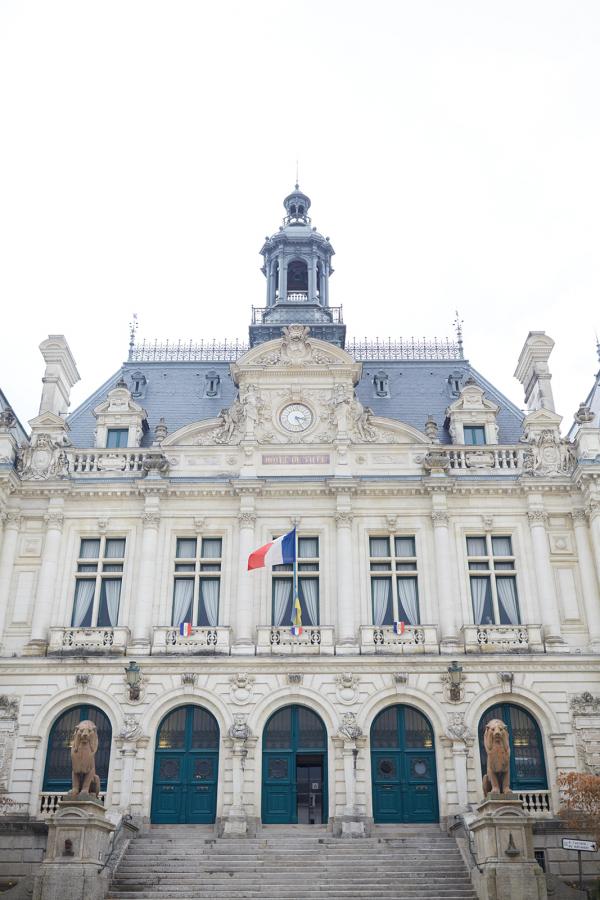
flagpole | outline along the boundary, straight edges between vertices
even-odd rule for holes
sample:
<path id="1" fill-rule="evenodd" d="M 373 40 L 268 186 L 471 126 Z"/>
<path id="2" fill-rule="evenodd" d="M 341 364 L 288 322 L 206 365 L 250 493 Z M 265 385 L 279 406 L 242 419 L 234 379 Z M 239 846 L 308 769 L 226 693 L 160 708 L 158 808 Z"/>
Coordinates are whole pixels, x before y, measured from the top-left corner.
<path id="1" fill-rule="evenodd" d="M 294 556 L 293 579 L 293 604 L 295 605 L 296 600 L 298 597 L 298 565 L 297 561 L 298 555 L 298 540 L 296 526 L 294 526 L 294 533 L 295 547 Z"/>

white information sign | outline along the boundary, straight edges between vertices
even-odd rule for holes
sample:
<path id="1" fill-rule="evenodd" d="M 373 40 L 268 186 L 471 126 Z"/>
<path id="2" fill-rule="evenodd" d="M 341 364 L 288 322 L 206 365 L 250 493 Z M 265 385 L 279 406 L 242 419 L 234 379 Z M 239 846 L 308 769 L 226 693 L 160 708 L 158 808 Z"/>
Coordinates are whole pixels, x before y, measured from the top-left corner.
<path id="1" fill-rule="evenodd" d="M 593 852 L 597 851 L 597 843 L 589 840 L 585 840 L 562 838 L 562 847 L 569 850 Z"/>

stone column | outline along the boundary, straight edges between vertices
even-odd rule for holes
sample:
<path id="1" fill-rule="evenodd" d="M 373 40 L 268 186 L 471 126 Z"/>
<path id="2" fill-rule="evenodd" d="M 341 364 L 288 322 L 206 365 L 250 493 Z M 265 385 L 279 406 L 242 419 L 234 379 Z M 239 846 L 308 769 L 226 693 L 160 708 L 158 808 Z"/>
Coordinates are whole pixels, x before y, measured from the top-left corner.
<path id="1" fill-rule="evenodd" d="M 52 618 L 58 563 L 60 556 L 60 548 L 64 518 L 63 511 L 64 505 L 62 500 L 52 501 L 45 518 L 46 530 L 34 609 L 31 638 L 24 650 L 24 655 L 45 655 L 48 643 L 48 631 Z"/>
<path id="2" fill-rule="evenodd" d="M 308 301 L 310 302 L 316 299 L 316 261 L 313 256 L 310 261 L 308 268 Z"/>
<path id="3" fill-rule="evenodd" d="M 134 743 L 126 742 L 119 751 L 122 759 L 120 796 L 119 809 L 122 814 L 128 814 L 130 809 L 135 762 L 137 755 L 137 748 Z"/>
<path id="4" fill-rule="evenodd" d="M 253 744 L 257 741 L 252 735 L 244 714 L 236 714 L 233 725 L 229 727 L 228 736 L 223 743 L 231 750 L 232 773 L 232 804 L 223 823 L 223 837 L 232 837 L 249 836 L 255 834 L 255 820 L 249 821 L 247 812 L 244 802 L 244 786 L 245 766 L 249 753 L 249 744 Z"/>
<path id="5" fill-rule="evenodd" d="M 560 614 L 553 572 L 551 566 L 546 525 L 547 514 L 542 509 L 531 507 L 528 513 L 533 546 L 535 574 L 537 583 L 545 642 L 547 651 L 568 652 L 568 648 L 562 637 L 560 623 Z"/>
<path id="6" fill-rule="evenodd" d="M 17 548 L 18 535 L 21 523 L 20 510 L 8 510 L 3 517 L 3 538 L 0 551 L 0 650 L 2 645 L 5 624 L 9 598 L 10 587 Z"/>
<path id="7" fill-rule="evenodd" d="M 439 621 L 441 637 L 440 649 L 442 653 L 455 653 L 458 647 L 458 635 L 454 610 L 455 606 L 455 599 L 453 595 L 450 554 L 449 518 L 446 510 L 434 509 L 431 515 L 434 531 L 435 558 Z"/>
<path id="8" fill-rule="evenodd" d="M 582 586 L 583 599 L 590 640 L 590 649 L 600 652 L 600 609 L 598 583 L 588 533 L 588 519 L 584 509 L 575 509 L 572 514 Z"/>
<path id="9" fill-rule="evenodd" d="M 285 302 L 287 299 L 287 262 L 283 253 L 279 256 L 279 302 Z"/>
<path id="10" fill-rule="evenodd" d="M 231 619 L 235 624 L 235 642 L 231 649 L 233 654 L 255 654 L 254 611 L 254 578 L 259 577 L 256 573 L 247 571 L 247 561 L 250 554 L 256 548 L 255 541 L 255 528 L 256 516 L 253 510 L 247 508 L 241 510 L 238 516 L 239 524 L 239 562 L 236 604 L 235 610 L 231 610 Z"/>
<path id="11" fill-rule="evenodd" d="M 143 526 L 141 551 L 135 588 L 135 596 L 132 613 L 133 630 L 131 648 L 137 655 L 149 655 L 151 650 L 154 603 L 156 580 L 156 569 L 158 534 L 160 519 L 159 499 L 152 495 L 146 498 L 142 522 Z"/>
<path id="12" fill-rule="evenodd" d="M 358 652 L 356 635 L 355 614 L 355 594 L 352 573 L 352 561 L 354 557 L 351 530 L 353 516 L 349 510 L 339 508 L 335 516 L 337 528 L 337 556 L 336 560 L 337 574 L 337 611 L 336 654 L 349 654 Z"/>
<path id="13" fill-rule="evenodd" d="M 592 499 L 589 504 L 588 509 L 590 520 L 590 532 L 596 571 L 596 577 L 600 583 L 600 499 Z"/>
<path id="14" fill-rule="evenodd" d="M 364 748 L 366 741 L 361 728 L 357 723 L 355 714 L 350 712 L 344 715 L 338 734 L 333 739 L 334 746 L 341 751 L 343 764 L 345 789 L 345 804 L 342 816 L 334 821 L 334 834 L 338 837 L 363 837 L 369 834 L 369 824 L 364 813 L 357 802 L 357 767 L 360 750 Z"/>

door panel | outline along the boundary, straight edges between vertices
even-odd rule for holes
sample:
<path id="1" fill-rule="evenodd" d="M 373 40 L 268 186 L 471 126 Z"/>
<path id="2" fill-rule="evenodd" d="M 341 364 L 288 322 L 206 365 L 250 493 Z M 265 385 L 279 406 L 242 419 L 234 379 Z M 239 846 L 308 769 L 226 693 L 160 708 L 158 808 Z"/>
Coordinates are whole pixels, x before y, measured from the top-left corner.
<path id="1" fill-rule="evenodd" d="M 294 754 L 290 752 L 278 752 L 268 751 L 263 754 L 263 801 L 262 820 L 267 824 L 296 823 L 295 796 L 295 779 Z"/>

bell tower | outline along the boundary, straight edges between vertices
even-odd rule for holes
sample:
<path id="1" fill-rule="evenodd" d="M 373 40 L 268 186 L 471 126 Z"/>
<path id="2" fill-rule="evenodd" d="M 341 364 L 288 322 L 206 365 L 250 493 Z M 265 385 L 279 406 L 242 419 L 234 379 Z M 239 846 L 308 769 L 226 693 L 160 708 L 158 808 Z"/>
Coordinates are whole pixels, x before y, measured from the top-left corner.
<path id="1" fill-rule="evenodd" d="M 341 307 L 330 307 L 329 302 L 329 279 L 333 272 L 331 262 L 334 252 L 331 242 L 314 228 L 308 214 L 312 200 L 296 186 L 283 202 L 286 214 L 278 231 L 266 240 L 260 252 L 264 259 L 262 271 L 266 278 L 266 306 L 261 308 L 253 307 L 250 329 L 250 347 L 280 337 L 284 326 L 292 324 L 310 325 L 312 336 L 332 343 L 343 348 L 345 340 L 345 327 L 343 323 Z"/>

